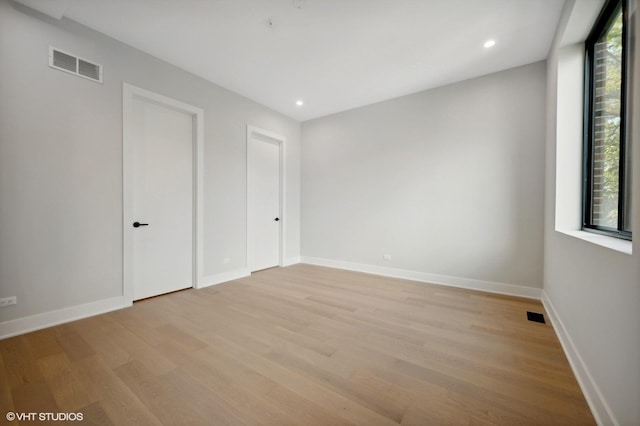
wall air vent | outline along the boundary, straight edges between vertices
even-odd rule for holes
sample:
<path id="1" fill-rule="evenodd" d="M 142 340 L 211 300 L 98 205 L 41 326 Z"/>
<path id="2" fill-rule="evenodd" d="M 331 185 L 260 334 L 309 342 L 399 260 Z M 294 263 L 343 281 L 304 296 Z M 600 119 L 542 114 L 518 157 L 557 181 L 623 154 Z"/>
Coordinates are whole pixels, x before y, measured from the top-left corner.
<path id="1" fill-rule="evenodd" d="M 67 52 L 62 51 L 54 47 L 50 47 L 49 52 L 49 66 L 53 68 L 73 74 L 93 81 L 103 83 L 102 66 L 85 60 Z"/>

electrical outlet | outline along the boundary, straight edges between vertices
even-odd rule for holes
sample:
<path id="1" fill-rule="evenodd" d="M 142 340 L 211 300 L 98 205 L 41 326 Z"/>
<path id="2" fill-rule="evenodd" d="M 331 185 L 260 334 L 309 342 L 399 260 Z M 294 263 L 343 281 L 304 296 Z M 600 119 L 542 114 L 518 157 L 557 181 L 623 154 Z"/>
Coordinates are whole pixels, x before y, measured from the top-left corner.
<path id="1" fill-rule="evenodd" d="M 224 258 L 223 261 L 224 264 L 228 264 L 231 263 L 231 258 Z"/>
<path id="2" fill-rule="evenodd" d="M 383 260 L 386 261 L 390 261 L 391 259 L 391 255 L 389 254 L 383 254 Z"/>
<path id="3" fill-rule="evenodd" d="M 2 298 L 0 300 L 0 307 L 4 307 L 17 304 L 17 297 L 15 296 L 10 296 L 12 297 L 8 297 Z"/>

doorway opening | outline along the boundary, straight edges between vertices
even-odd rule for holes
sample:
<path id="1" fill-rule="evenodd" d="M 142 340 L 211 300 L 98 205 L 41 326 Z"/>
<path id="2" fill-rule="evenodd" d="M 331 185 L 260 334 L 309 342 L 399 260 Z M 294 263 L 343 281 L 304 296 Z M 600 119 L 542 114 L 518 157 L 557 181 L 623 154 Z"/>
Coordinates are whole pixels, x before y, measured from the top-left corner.
<path id="1" fill-rule="evenodd" d="M 284 137 L 275 133 L 260 129 L 253 126 L 247 126 L 247 269 L 252 272 L 283 265 L 286 237 L 286 213 L 284 208 L 286 204 L 285 147 L 286 141 Z"/>
<path id="2" fill-rule="evenodd" d="M 135 300 L 191 287 L 198 288 L 202 275 L 202 255 L 203 145 L 203 110 L 193 106 L 159 94 L 124 83 L 123 88 L 123 297 L 125 304 L 130 305 Z"/>

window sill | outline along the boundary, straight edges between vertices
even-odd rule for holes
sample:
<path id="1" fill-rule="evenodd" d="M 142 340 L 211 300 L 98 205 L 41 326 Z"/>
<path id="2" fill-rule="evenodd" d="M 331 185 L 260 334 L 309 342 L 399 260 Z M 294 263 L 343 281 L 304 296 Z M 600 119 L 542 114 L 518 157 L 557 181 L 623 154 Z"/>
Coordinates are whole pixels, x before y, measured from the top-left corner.
<path id="1" fill-rule="evenodd" d="M 604 235 L 601 235 L 580 230 L 558 230 L 558 232 L 594 244 L 616 251 L 630 255 L 632 254 L 632 241 L 625 240 Z"/>

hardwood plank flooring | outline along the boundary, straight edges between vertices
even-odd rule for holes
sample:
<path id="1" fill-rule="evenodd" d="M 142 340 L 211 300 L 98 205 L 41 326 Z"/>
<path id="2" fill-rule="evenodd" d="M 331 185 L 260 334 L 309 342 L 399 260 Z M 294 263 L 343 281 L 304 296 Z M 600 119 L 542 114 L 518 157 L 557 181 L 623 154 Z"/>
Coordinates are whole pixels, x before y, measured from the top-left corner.
<path id="1" fill-rule="evenodd" d="M 594 421 L 551 325 L 528 322 L 525 311 L 545 312 L 538 301 L 465 290 L 300 264 L 258 272 L 246 278 L 200 290 L 187 290 L 138 302 L 133 307 L 0 341 L 0 417 L 9 412 L 80 412 L 86 424 L 295 425 L 594 425 Z"/>

